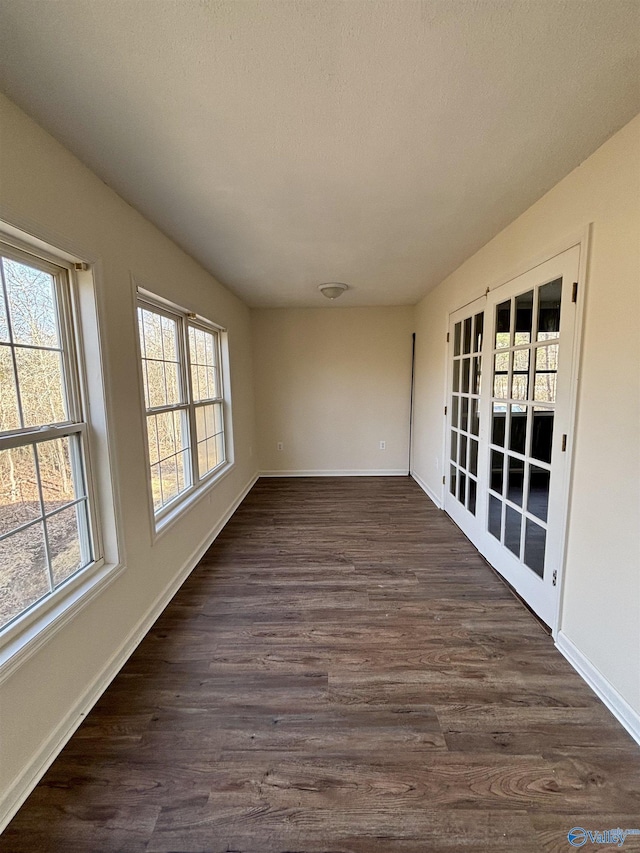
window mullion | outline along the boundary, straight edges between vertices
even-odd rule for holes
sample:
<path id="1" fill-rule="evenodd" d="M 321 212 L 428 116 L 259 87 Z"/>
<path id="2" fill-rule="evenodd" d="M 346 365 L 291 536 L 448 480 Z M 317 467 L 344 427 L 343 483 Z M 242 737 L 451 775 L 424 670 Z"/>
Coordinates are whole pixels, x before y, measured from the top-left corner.
<path id="1" fill-rule="evenodd" d="M 38 455 L 37 448 L 34 447 L 34 460 L 40 505 L 43 535 L 45 548 L 45 556 L 50 587 L 49 592 L 53 592 L 54 585 L 51 552 L 49 539 L 47 522 L 45 516 L 45 511 L 44 498 L 42 486 L 42 480 Z"/>
<path id="2" fill-rule="evenodd" d="M 194 400 L 191 364 L 191 354 L 189 336 L 189 326 L 186 318 L 182 319 L 182 330 L 184 345 L 183 349 L 184 357 L 185 390 L 187 395 L 188 415 L 188 424 L 190 437 L 191 457 L 192 485 L 195 487 L 199 481 L 198 446 L 197 441 L 196 416 L 196 408 Z"/>

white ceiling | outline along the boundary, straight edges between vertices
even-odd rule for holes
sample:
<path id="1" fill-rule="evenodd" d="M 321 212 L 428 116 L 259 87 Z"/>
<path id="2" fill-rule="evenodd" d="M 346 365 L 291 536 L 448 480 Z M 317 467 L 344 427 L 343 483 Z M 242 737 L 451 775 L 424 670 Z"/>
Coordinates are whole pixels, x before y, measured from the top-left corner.
<path id="1" fill-rule="evenodd" d="M 127 200 L 252 306 L 327 305 L 316 285 L 331 279 L 351 285 L 340 305 L 413 304 L 640 111 L 640 3 L 636 0 L 346 0 L 217 2 L 212 0 L 0 0 L 0 83 L 5 92 Z"/>

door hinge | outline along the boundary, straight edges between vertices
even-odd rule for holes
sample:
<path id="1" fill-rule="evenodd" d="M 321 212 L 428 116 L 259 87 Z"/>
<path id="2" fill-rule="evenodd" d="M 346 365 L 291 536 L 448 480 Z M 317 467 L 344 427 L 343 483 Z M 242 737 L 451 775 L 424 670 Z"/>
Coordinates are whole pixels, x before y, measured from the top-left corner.
<path id="1" fill-rule="evenodd" d="M 447 413 L 447 406 L 445 406 L 444 409 L 444 414 L 446 417 Z"/>
<path id="2" fill-rule="evenodd" d="M 567 435 L 563 433 L 562 440 L 562 452 L 566 452 L 567 442 Z"/>
<path id="3" fill-rule="evenodd" d="M 450 334 L 448 331 L 446 337 L 446 342 L 448 343 L 450 339 Z"/>
<path id="4" fill-rule="evenodd" d="M 442 483 L 444 486 L 446 479 L 446 478 L 444 475 L 442 478 Z"/>
<path id="5" fill-rule="evenodd" d="M 552 580 L 552 585 L 555 587 L 557 584 L 557 570 L 555 570 L 553 571 Z"/>
<path id="6" fill-rule="evenodd" d="M 578 286 L 578 282 L 574 282 L 573 284 L 572 295 L 572 302 L 575 303 L 577 302 Z"/>

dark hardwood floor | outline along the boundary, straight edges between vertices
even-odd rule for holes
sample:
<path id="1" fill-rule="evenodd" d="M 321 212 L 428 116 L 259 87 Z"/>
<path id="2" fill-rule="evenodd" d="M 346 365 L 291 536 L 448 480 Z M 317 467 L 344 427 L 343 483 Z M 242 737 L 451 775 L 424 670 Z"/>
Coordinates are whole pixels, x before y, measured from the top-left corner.
<path id="1" fill-rule="evenodd" d="M 0 850 L 15 853 L 139 853 L 413 853 L 469 851 L 569 851 L 567 832 L 577 824 L 591 830 L 640 827 L 640 750 L 553 646 L 551 638 L 486 565 L 445 514 L 438 511 L 410 478 L 261 479 L 0 839 Z M 627 839 L 624 850 L 640 850 L 640 837 Z M 613 849 L 588 842 L 584 850 Z"/>

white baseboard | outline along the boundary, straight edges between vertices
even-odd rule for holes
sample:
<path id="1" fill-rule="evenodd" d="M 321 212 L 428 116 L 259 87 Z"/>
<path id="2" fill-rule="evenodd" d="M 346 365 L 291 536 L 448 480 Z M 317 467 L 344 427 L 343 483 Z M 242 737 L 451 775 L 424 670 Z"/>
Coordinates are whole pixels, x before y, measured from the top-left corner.
<path id="1" fill-rule="evenodd" d="M 640 714 L 634 710 L 606 678 L 584 655 L 561 630 L 557 635 L 555 643 L 557 648 L 591 688 L 636 742 L 640 745 Z"/>
<path id="2" fill-rule="evenodd" d="M 422 479 L 416 472 L 412 472 L 411 476 L 433 502 L 437 508 L 442 509 L 443 507 L 442 500 L 441 496 L 437 496 L 432 490 Z"/>
<path id="3" fill-rule="evenodd" d="M 404 469 L 343 469 L 329 470 L 323 469 L 319 470 L 313 469 L 289 469 L 285 470 L 269 470 L 260 472 L 260 477 L 341 477 L 366 476 L 370 477 L 379 476 L 408 476 L 408 470 Z"/>
<path id="4" fill-rule="evenodd" d="M 107 663 L 101 672 L 66 716 L 40 746 L 26 768 L 11 785 L 0 806 L 0 834 L 24 802 L 100 697 L 123 666 L 218 535 L 258 479 L 257 475 L 251 478 L 215 526 L 192 552 L 171 584 L 164 589 Z"/>

